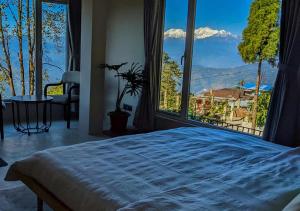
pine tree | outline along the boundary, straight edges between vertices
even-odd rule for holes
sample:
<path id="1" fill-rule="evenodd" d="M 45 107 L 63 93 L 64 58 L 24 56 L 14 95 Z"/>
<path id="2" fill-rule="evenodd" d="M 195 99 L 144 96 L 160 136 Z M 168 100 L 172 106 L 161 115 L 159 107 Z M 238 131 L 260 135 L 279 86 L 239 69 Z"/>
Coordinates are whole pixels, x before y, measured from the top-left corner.
<path id="1" fill-rule="evenodd" d="M 178 112 L 180 108 L 179 107 L 178 102 L 180 99 L 180 97 L 177 89 L 180 85 L 179 80 L 182 76 L 179 66 L 176 62 L 169 57 L 167 53 L 163 53 L 163 63 L 161 81 L 161 101 L 160 108 L 164 110 L 176 112 Z"/>
<path id="2" fill-rule="evenodd" d="M 278 55 L 279 37 L 279 22 L 280 0 L 254 0 L 251 6 L 250 13 L 248 20 L 248 25 L 244 30 L 242 40 L 238 47 L 239 52 L 241 56 L 245 63 L 257 63 L 258 65 L 256 87 L 254 99 L 253 103 L 252 116 L 252 128 L 255 129 L 256 127 L 257 112 L 258 102 L 258 98 L 261 82 L 262 63 L 266 61 L 274 66 Z"/>

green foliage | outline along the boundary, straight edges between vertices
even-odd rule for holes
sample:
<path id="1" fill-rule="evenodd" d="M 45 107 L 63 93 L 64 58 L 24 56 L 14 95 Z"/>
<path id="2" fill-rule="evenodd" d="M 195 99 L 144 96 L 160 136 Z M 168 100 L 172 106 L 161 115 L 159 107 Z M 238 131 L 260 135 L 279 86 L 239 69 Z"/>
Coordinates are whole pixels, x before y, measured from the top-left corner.
<path id="1" fill-rule="evenodd" d="M 140 65 L 137 63 L 132 63 L 131 67 L 125 72 L 122 72 L 117 75 L 118 77 L 123 79 L 126 83 L 124 89 L 124 94 L 129 94 L 132 96 L 137 96 L 140 92 L 145 82 L 143 74 L 142 65 Z"/>
<path id="2" fill-rule="evenodd" d="M 48 3 L 44 5 L 43 6 L 43 13 L 42 24 L 43 28 L 42 29 L 43 34 L 42 38 L 44 43 L 49 41 L 53 42 L 56 46 L 56 49 L 59 53 L 61 49 L 65 50 L 63 45 L 64 40 L 62 39 L 61 35 L 65 33 L 66 27 L 65 29 L 66 19 L 66 15 L 64 12 L 64 8 L 63 10 L 64 5 L 60 5 L 56 3 Z"/>
<path id="3" fill-rule="evenodd" d="M 279 43 L 279 35 L 280 33 L 279 22 L 280 0 L 253 0 L 250 10 L 250 14 L 248 20 L 248 25 L 244 30 L 242 40 L 238 47 L 239 52 L 241 56 L 245 63 L 258 63 L 257 77 L 256 88 L 252 109 L 252 126 L 253 130 L 257 125 L 258 109 L 258 99 L 259 91 L 261 80 L 261 71 L 262 62 L 266 61 L 272 65 L 275 66 L 278 55 Z"/>
<path id="4" fill-rule="evenodd" d="M 5 74 L 1 71 L 0 72 L 0 94 L 6 93 L 5 92 L 5 86 L 6 78 Z"/>
<path id="5" fill-rule="evenodd" d="M 280 0 L 254 0 L 251 6 L 250 13 L 248 20 L 248 26 L 244 29 L 243 33 L 242 42 L 239 44 L 238 49 L 243 60 L 247 63 L 254 63 L 264 61 L 268 61 L 269 63 L 274 65 L 278 54 L 279 36 L 280 29 L 279 26 L 279 22 Z"/>
<path id="6" fill-rule="evenodd" d="M 47 92 L 47 95 L 63 95 L 63 85 L 59 85 L 61 86 L 49 87 L 49 88 Z"/>
<path id="7" fill-rule="evenodd" d="M 178 112 L 180 109 L 180 103 L 181 97 L 179 93 L 178 92 L 177 87 L 181 85 L 179 81 L 182 76 L 182 73 L 177 63 L 169 57 L 167 53 L 163 53 L 163 57 L 161 81 L 161 88 L 160 92 L 161 94 L 160 109 L 170 111 Z"/>
<path id="8" fill-rule="evenodd" d="M 63 85 L 59 86 L 52 87 L 52 86 L 48 88 L 47 95 L 63 95 Z M 44 85 L 49 83 L 50 82 L 49 79 L 49 75 L 48 71 L 49 73 L 48 69 L 43 69 L 43 76 L 42 74 L 43 79 L 43 83 Z M 56 80 L 59 81 L 59 80 L 60 79 Z"/>
<path id="9" fill-rule="evenodd" d="M 190 94 L 189 101 L 188 116 L 193 119 L 197 116 L 197 96 L 193 95 L 195 94 Z"/>
<path id="10" fill-rule="evenodd" d="M 217 119 L 220 119 L 223 114 L 228 115 L 224 113 L 226 112 L 225 111 L 228 106 L 228 101 L 225 101 L 221 102 L 217 102 L 213 105 L 205 116 L 205 117 Z M 230 110 L 228 109 L 227 109 L 228 111 Z"/>
<path id="11" fill-rule="evenodd" d="M 261 94 L 258 98 L 258 105 L 257 118 L 256 123 L 258 127 L 264 127 L 267 118 L 269 105 L 271 96 L 271 95 L 272 94 L 264 92 L 266 93 L 261 93 Z"/>
<path id="12" fill-rule="evenodd" d="M 271 93 L 269 92 L 262 92 L 258 97 L 257 117 L 256 122 L 257 126 L 260 127 L 264 127 L 267 119 L 269 105 L 271 97 Z M 252 102 L 249 106 L 249 108 L 251 111 L 253 107 L 253 103 Z"/>
<path id="13" fill-rule="evenodd" d="M 119 78 L 118 79 L 118 91 L 116 103 L 116 111 L 121 111 L 121 104 L 123 99 L 126 94 L 130 94 L 132 96 L 136 96 L 140 93 L 145 82 L 142 66 L 137 63 L 132 63 L 132 64 L 129 69 L 124 70 L 126 71 L 121 71 L 121 68 L 126 65 L 127 65 L 127 63 L 123 63 L 119 65 L 115 65 L 101 64 L 99 67 L 103 69 L 107 69 L 110 71 L 115 71 L 116 73 L 115 77 Z M 120 83 L 120 79 L 124 79 L 125 83 L 123 90 L 121 91 Z"/>

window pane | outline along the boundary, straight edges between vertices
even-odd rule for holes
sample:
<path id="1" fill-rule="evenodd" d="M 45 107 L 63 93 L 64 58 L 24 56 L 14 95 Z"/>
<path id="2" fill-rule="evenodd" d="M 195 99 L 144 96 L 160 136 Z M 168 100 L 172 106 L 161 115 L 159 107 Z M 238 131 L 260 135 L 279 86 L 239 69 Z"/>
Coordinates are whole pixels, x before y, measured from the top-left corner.
<path id="1" fill-rule="evenodd" d="M 180 108 L 182 92 L 182 83 L 183 65 L 181 65 L 181 59 L 184 54 L 185 50 L 185 41 L 186 35 L 185 31 L 187 26 L 188 0 L 167 0 L 166 3 L 165 24 L 164 35 L 164 39 L 163 52 L 164 50 L 161 78 L 160 101 L 160 110 L 177 113 L 180 112 Z"/>
<path id="2" fill-rule="evenodd" d="M 279 1 L 273 0 L 258 7 L 254 5 L 251 15 L 251 24 L 248 26 L 248 19 L 252 3 L 254 4 L 259 1 L 247 0 L 230 0 L 226 1 L 220 0 L 198 0 L 197 9 L 191 81 L 189 116 L 192 119 L 244 132 L 260 135 L 264 127 L 271 93 L 277 73 L 277 69 L 274 65 L 277 55 L 277 38 L 272 40 L 268 37 L 279 37 L 278 20 L 276 13 L 279 14 Z M 273 64 L 266 59 L 262 62 L 259 86 L 258 100 L 256 101 L 256 91 L 259 63 L 259 58 L 265 57 L 259 49 L 267 49 L 272 55 Z M 268 11 L 276 12 L 275 13 L 275 19 L 270 18 Z M 261 27 L 261 24 L 268 28 L 265 32 Z M 256 102 L 258 101 L 257 114 L 255 111 Z M 243 31 L 249 27 L 245 32 L 243 37 Z M 265 45 L 270 43 L 273 47 Z M 256 16 L 259 12 L 262 16 Z M 267 35 L 261 35 L 260 31 Z M 249 43 L 255 44 L 252 47 Z M 259 46 L 257 48 L 253 47 L 255 45 Z"/>
<path id="3" fill-rule="evenodd" d="M 17 0 L 0 0 L 1 11 L 0 14 L 0 91 L 4 98 L 9 98 L 13 95 L 20 95 L 29 94 L 34 92 L 35 85 L 34 74 L 35 76 L 34 59 L 34 16 L 35 6 L 33 0 L 23 1 L 19 5 Z"/>
<path id="4" fill-rule="evenodd" d="M 42 35 L 43 45 L 43 85 L 50 83 L 56 83 L 61 81 L 62 75 L 67 69 L 67 60 L 68 62 L 67 54 L 68 50 L 67 49 L 67 4 L 62 4 L 43 2 L 42 7 L 43 18 L 42 21 L 43 31 Z M 63 94 L 63 90 L 62 85 L 58 87 L 51 87 L 48 92 L 48 94 L 55 95 L 59 95 Z"/>

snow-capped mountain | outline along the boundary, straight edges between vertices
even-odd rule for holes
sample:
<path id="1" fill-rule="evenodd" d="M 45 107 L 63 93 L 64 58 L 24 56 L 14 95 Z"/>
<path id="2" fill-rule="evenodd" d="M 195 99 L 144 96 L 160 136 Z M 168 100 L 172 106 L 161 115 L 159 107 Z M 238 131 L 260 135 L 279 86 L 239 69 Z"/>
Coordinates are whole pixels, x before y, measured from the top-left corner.
<path id="1" fill-rule="evenodd" d="M 240 55 L 239 56 L 238 46 L 241 40 L 241 37 L 225 30 L 219 30 L 208 27 L 195 29 L 195 35 L 193 51 L 193 57 L 192 80 L 191 89 L 193 93 L 197 93 L 204 89 L 231 87 L 237 85 L 242 80 L 255 83 L 257 71 L 257 65 L 255 64 L 249 65 L 244 63 Z M 169 54 L 169 56 L 179 64 L 185 48 L 185 39 L 186 33 L 181 29 L 170 29 L 165 32 L 164 51 Z M 264 76 L 263 83 L 273 86 L 277 73 L 276 69 L 265 63 L 263 67 Z"/>
<path id="2" fill-rule="evenodd" d="M 238 36 L 233 34 L 232 33 L 222 29 L 220 30 L 213 29 L 209 27 L 201 27 L 196 29 L 195 30 L 195 40 L 201 39 L 205 39 L 211 37 L 227 37 L 238 38 Z M 186 32 L 182 29 L 175 29 L 174 28 L 167 30 L 164 34 L 164 38 L 167 39 L 173 38 L 174 39 L 182 39 L 186 37 Z"/>
<path id="3" fill-rule="evenodd" d="M 241 58 L 238 52 L 238 45 L 241 41 L 240 36 L 234 34 L 225 30 L 221 29 L 213 29 L 209 27 L 200 27 L 195 30 L 195 34 L 193 56 L 193 65 L 199 65 L 216 68 L 233 67 L 245 65 Z M 168 53 L 170 57 L 179 62 L 180 59 L 184 52 L 185 46 L 185 42 L 186 32 L 181 29 L 170 29 L 164 32 L 164 51 Z"/>

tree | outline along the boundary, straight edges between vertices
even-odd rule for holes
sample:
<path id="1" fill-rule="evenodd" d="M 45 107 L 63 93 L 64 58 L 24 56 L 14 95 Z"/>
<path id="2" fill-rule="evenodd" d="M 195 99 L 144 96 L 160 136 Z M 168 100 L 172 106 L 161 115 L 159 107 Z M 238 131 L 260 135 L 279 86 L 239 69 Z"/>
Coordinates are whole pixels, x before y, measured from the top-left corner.
<path id="1" fill-rule="evenodd" d="M 269 92 L 261 92 L 258 98 L 258 102 L 257 113 L 256 124 L 257 126 L 262 128 L 265 125 L 267 117 L 269 104 L 271 97 L 271 93 Z M 250 107 L 252 110 L 253 104 L 251 102 Z"/>
<path id="2" fill-rule="evenodd" d="M 224 115 L 227 116 L 229 109 L 227 109 L 228 107 L 228 101 L 221 101 L 223 102 L 218 102 L 216 103 L 212 106 L 211 107 L 208 112 L 205 116 L 206 117 L 216 119 L 216 120 L 220 120 Z"/>
<path id="3" fill-rule="evenodd" d="M 49 87 L 47 91 L 47 95 L 63 95 L 63 85 L 59 85 L 61 86 L 53 86 Z M 47 69 L 43 69 L 43 74 L 42 76 L 43 84 L 45 84 L 49 82 L 50 75 L 49 77 L 49 71 Z"/>
<path id="4" fill-rule="evenodd" d="M 0 8 L 0 39 L 4 56 L 4 60 L 0 60 L 0 68 L 1 70 L 4 74 L 8 84 L 10 87 L 11 93 L 13 96 L 16 95 L 14 84 L 13 75 L 13 70 L 12 66 L 10 49 L 10 45 L 9 41 L 11 37 L 11 33 L 9 31 L 9 25 L 6 23 L 8 18 L 5 12 L 6 7 L 7 9 L 7 4 L 2 3 L 1 1 Z"/>
<path id="5" fill-rule="evenodd" d="M 279 37 L 279 22 L 280 0 L 254 0 L 251 6 L 250 13 L 248 19 L 248 23 L 247 27 L 243 30 L 242 40 L 238 47 L 239 52 L 241 56 L 245 63 L 258 63 L 257 77 L 256 84 L 256 88 L 253 102 L 252 115 L 252 128 L 255 129 L 256 125 L 257 115 L 258 99 L 261 82 L 262 67 L 262 63 L 266 61 L 274 66 L 278 55 Z"/>
<path id="6" fill-rule="evenodd" d="M 161 103 L 160 107 L 169 111 L 179 111 L 179 107 L 178 103 L 180 100 L 180 96 L 178 93 L 177 88 L 180 84 L 179 80 L 182 76 L 182 74 L 178 64 L 173 60 L 171 59 L 167 53 L 163 53 L 163 63 L 161 81 Z"/>
<path id="7" fill-rule="evenodd" d="M 35 36 L 32 36 L 34 32 L 33 31 L 34 26 L 33 17 L 35 16 L 31 16 L 35 7 L 34 5 L 34 1 L 32 0 L 31 4 L 30 5 L 30 0 L 26 0 L 26 22 L 27 36 L 28 46 L 29 64 L 28 68 L 29 74 L 29 94 L 33 96 L 34 92 L 35 86 L 34 88 L 35 80 L 35 75 L 34 56 L 34 50 Z"/>
<path id="8" fill-rule="evenodd" d="M 16 86 L 21 88 L 21 95 L 25 95 L 27 93 L 33 96 L 35 88 L 35 68 L 34 64 L 35 34 L 34 32 L 35 28 L 34 21 L 35 13 L 35 0 L 0 0 L 0 45 L 2 52 L 0 50 L 0 69 L 2 72 L 10 89 L 11 95 L 15 96 L 17 91 Z M 43 12 L 42 22 L 43 38 L 43 45 L 49 42 L 53 42 L 55 44 L 56 50 L 60 48 L 62 39 L 61 35 L 65 29 L 64 25 L 65 21 L 65 15 L 62 9 L 58 9 L 55 4 L 47 3 L 47 7 Z M 48 58 L 44 58 L 49 63 L 53 62 Z M 18 60 L 14 60 L 15 54 L 17 54 Z M 28 84 L 28 90 L 26 85 L 26 84 Z"/>

